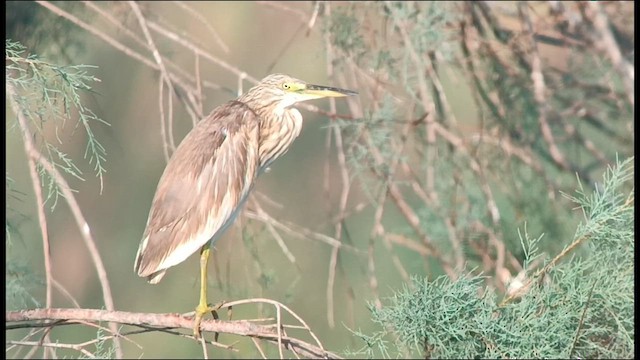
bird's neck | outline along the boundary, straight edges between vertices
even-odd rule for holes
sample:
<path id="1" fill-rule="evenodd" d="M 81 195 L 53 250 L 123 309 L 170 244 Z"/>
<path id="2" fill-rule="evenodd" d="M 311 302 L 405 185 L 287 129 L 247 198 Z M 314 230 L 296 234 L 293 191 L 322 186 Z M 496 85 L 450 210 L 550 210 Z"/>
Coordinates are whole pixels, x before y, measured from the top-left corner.
<path id="1" fill-rule="evenodd" d="M 260 146 L 259 150 L 260 158 L 260 168 L 263 170 L 279 157 L 288 151 L 294 140 L 299 136 L 302 126 L 302 117 L 299 111 L 294 108 L 278 109 L 275 114 L 272 112 L 266 115 L 258 114 L 260 119 Z"/>

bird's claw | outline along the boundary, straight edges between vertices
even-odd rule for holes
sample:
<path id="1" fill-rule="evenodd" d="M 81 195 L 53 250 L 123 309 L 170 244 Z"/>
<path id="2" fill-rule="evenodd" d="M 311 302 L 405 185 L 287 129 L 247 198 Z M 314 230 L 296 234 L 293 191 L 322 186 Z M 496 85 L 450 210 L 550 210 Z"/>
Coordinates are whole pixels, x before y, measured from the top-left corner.
<path id="1" fill-rule="evenodd" d="M 200 325 L 205 314 L 210 312 L 213 318 L 217 320 L 219 317 L 217 311 L 224 305 L 225 301 L 221 301 L 215 305 L 208 304 L 205 306 L 201 305 L 201 304 L 196 307 L 194 320 L 195 322 L 193 331 L 195 339 L 201 339 L 201 332 Z"/>

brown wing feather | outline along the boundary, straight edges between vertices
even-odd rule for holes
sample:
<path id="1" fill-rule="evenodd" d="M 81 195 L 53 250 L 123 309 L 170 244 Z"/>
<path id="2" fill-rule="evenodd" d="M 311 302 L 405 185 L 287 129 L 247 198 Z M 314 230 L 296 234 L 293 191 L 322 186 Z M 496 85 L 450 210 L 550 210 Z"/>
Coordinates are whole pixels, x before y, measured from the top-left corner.
<path id="1" fill-rule="evenodd" d="M 216 109 L 196 126 L 183 140 L 169 161 L 159 182 L 152 204 L 147 224 L 135 263 L 135 270 L 139 276 L 147 277 L 152 284 L 160 281 L 166 269 L 183 261 L 212 238 L 216 240 L 232 221 L 252 186 L 257 175 L 259 123 L 256 114 L 242 102 L 232 101 Z"/>

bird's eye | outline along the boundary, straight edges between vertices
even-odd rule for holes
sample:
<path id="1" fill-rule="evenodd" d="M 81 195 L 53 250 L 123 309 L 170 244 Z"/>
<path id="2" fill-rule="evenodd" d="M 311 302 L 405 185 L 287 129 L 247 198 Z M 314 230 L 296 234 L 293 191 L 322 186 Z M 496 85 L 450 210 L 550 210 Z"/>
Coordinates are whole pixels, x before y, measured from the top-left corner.
<path id="1" fill-rule="evenodd" d="M 283 89 L 288 90 L 292 87 L 287 83 L 283 83 L 282 86 Z"/>

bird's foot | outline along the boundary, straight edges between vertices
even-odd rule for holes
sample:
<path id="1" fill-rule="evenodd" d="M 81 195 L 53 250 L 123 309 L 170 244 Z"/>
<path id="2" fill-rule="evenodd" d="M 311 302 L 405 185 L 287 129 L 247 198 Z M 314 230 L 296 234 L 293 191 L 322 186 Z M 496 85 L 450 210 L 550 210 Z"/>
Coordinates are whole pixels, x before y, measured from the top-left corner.
<path id="1" fill-rule="evenodd" d="M 200 304 L 196 307 L 195 312 L 195 319 L 194 317 L 195 322 L 193 332 L 196 339 L 200 339 L 201 335 L 200 325 L 204 315 L 210 312 L 214 320 L 219 318 L 217 311 L 224 305 L 225 301 L 222 301 L 211 307 L 211 304 Z"/>

